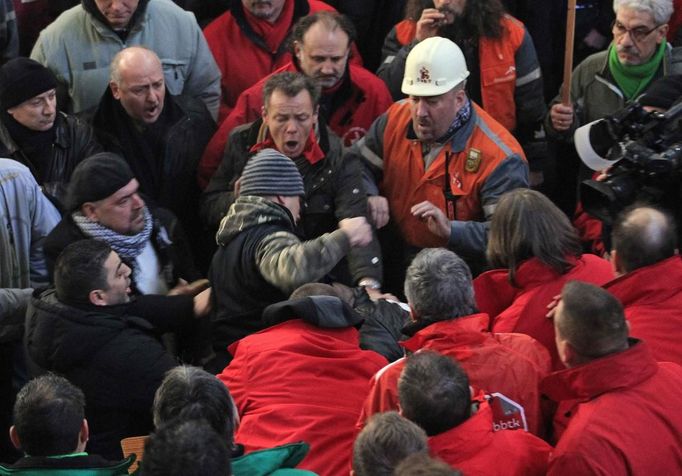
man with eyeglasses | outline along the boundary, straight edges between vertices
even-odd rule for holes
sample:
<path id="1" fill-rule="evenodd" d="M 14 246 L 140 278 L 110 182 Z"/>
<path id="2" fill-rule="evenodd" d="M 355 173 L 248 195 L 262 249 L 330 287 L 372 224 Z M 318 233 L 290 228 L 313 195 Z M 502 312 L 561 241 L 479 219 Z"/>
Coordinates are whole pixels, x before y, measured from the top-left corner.
<path id="1" fill-rule="evenodd" d="M 560 96 L 555 99 L 545 119 L 545 127 L 549 137 L 570 142 L 576 127 L 604 117 L 624 107 L 626 102 L 637 98 L 657 79 L 663 76 L 682 73 L 682 49 L 671 47 L 666 40 L 669 20 L 673 12 L 673 0 L 614 0 L 613 6 L 616 17 L 612 27 L 613 41 L 607 50 L 591 55 L 579 64 L 573 72 L 570 93 L 571 105 L 560 104 Z"/>

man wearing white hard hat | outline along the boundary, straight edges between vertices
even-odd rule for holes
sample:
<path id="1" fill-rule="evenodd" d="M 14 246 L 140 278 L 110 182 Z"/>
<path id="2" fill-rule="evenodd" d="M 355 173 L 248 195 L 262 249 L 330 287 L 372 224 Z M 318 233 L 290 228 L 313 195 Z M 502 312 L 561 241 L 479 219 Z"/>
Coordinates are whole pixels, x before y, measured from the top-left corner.
<path id="1" fill-rule="evenodd" d="M 476 269 L 483 260 L 486 246 L 488 223 L 500 194 L 515 188 L 528 186 L 528 166 L 521 146 L 506 129 L 467 97 L 465 86 L 469 72 L 461 49 L 450 40 L 440 37 L 432 37 L 421 42 L 413 48 L 407 58 L 402 90 L 410 98 L 396 103 L 375 121 L 365 137 L 356 143 L 351 152 L 362 157 L 375 184 L 368 184 L 369 201 L 373 217 L 383 216 L 391 225 L 384 234 L 393 235 L 383 243 L 387 259 L 398 267 L 395 271 L 386 273 L 387 277 L 399 278 L 411 256 L 420 248 L 447 246 L 462 256 Z M 405 246 L 398 246 L 397 236 L 401 236 Z"/>

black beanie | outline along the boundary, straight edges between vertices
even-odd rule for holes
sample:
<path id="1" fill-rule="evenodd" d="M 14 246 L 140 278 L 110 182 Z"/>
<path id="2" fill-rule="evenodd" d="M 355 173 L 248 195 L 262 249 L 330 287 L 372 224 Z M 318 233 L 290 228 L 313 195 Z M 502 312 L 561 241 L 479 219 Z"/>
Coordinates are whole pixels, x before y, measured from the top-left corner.
<path id="1" fill-rule="evenodd" d="M 666 110 L 670 108 L 682 95 L 682 75 L 669 75 L 655 81 L 651 85 L 637 100 L 640 105 L 660 108 Z"/>
<path id="2" fill-rule="evenodd" d="M 305 192 L 302 177 L 297 167 L 291 159 L 283 154 L 273 149 L 263 149 L 249 159 L 242 173 L 240 180 L 240 195 L 270 196 L 303 196 Z"/>
<path id="3" fill-rule="evenodd" d="M 67 210 L 73 211 L 79 208 L 83 203 L 101 200 L 110 196 L 130 182 L 134 176 L 129 166 L 121 156 L 108 152 L 103 152 L 94 155 L 80 162 L 74 170 L 69 183 L 66 201 Z"/>
<path id="4" fill-rule="evenodd" d="M 4 64 L 0 69 L 0 104 L 4 110 L 8 109 L 20 104 L 25 101 L 45 92 L 57 87 L 57 82 L 55 77 L 50 70 L 32 59 L 20 57 L 11 60 Z"/>

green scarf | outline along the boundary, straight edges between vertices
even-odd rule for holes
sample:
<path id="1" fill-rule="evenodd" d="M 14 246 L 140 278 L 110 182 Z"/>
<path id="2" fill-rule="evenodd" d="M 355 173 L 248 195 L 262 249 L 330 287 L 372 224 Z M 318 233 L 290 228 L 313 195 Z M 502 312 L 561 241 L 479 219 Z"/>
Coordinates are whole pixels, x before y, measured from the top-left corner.
<path id="1" fill-rule="evenodd" d="M 657 71 L 664 56 L 667 43 L 664 39 L 659 46 L 657 51 L 648 62 L 640 65 L 623 65 L 618 58 L 616 47 L 612 44 L 609 49 L 609 69 L 617 84 L 623 92 L 628 101 L 638 96 L 648 85 Z"/>

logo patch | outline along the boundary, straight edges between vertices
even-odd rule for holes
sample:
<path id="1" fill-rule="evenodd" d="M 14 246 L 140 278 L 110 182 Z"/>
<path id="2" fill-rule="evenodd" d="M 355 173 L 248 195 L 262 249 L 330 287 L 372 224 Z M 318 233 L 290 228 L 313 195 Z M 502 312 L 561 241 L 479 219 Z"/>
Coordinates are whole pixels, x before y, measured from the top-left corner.
<path id="1" fill-rule="evenodd" d="M 465 170 L 470 173 L 476 173 L 479 169 L 481 161 L 481 153 L 479 149 L 471 148 L 468 153 L 465 164 Z"/>
<path id="2" fill-rule="evenodd" d="M 426 67 L 422 66 L 419 71 L 420 77 L 419 76 L 418 82 L 425 83 L 429 83 L 431 82 L 430 73 L 428 69 Z"/>

